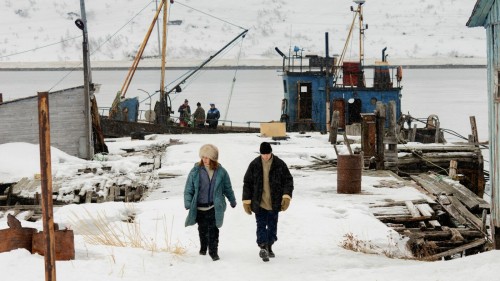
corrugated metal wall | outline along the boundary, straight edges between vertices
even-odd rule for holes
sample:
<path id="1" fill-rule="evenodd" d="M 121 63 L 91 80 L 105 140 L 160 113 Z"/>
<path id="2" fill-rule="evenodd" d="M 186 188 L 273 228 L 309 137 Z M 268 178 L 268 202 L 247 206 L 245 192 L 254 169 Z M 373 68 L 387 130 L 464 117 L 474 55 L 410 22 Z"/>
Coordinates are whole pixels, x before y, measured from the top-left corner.
<path id="1" fill-rule="evenodd" d="M 55 147 L 65 152 L 70 155 L 82 158 L 89 158 L 86 144 L 89 139 L 88 133 L 86 133 L 87 127 L 84 109 L 84 87 L 77 87 L 60 91 L 49 93 L 49 102 L 51 141 L 51 146 Z M 38 97 L 34 96 L 0 104 L 0 144 L 12 142 L 23 142 L 39 144 L 38 111 Z"/>

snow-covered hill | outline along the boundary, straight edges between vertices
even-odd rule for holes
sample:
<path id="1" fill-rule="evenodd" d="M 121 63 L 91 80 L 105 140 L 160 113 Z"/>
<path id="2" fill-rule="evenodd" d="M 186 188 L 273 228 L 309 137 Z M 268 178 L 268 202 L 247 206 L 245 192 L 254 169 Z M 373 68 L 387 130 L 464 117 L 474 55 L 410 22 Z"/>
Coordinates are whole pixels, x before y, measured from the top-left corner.
<path id="1" fill-rule="evenodd" d="M 297 46 L 304 50 L 304 54 L 325 54 L 325 31 L 330 35 L 330 54 L 339 54 L 343 47 L 353 15 L 349 7 L 356 5 L 350 0 L 314 0 L 306 1 L 260 0 L 241 1 L 225 0 L 181 0 L 168 5 L 169 20 L 181 24 L 168 26 L 168 60 L 202 60 L 213 54 L 242 31 L 239 26 L 250 30 L 242 44 L 235 45 L 223 59 L 235 60 L 241 47 L 241 60 L 281 60 L 273 48 L 277 47 L 286 52 L 292 47 Z M 368 61 L 381 58 L 381 49 L 388 47 L 389 60 L 400 60 L 409 63 L 420 61 L 429 64 L 486 62 L 485 30 L 481 28 L 469 28 L 465 26 L 475 4 L 475 0 L 421 0 L 411 1 L 367 0 L 364 6 L 364 20 L 368 27 L 365 40 L 365 56 Z M 28 0 L 5 0 L 0 3 L 0 62 L 56 62 L 81 60 L 81 31 L 74 25 L 74 20 L 80 17 L 80 3 L 76 0 L 46 0 L 42 1 Z M 115 61 L 132 60 L 146 33 L 155 13 L 156 0 L 86 0 L 86 7 L 92 61 Z M 155 28 L 143 57 L 150 58 L 157 57 L 159 52 L 158 34 Z M 348 49 L 347 56 L 358 57 L 357 43 L 358 37 L 354 35 L 352 47 Z"/>

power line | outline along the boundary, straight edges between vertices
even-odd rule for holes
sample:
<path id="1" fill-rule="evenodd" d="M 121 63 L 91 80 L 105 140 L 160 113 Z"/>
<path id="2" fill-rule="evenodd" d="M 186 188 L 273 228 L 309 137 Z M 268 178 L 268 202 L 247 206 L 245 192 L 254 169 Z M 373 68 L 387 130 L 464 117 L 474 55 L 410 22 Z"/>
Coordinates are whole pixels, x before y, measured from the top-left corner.
<path id="1" fill-rule="evenodd" d="M 48 47 L 59 44 L 82 37 L 82 35 L 78 35 L 80 36 L 77 36 L 70 38 L 46 45 L 39 47 L 27 50 L 21 51 L 22 52 L 13 53 L 8 55 L 0 56 L 0 59 L 17 55 L 29 52 L 35 51 Z"/>

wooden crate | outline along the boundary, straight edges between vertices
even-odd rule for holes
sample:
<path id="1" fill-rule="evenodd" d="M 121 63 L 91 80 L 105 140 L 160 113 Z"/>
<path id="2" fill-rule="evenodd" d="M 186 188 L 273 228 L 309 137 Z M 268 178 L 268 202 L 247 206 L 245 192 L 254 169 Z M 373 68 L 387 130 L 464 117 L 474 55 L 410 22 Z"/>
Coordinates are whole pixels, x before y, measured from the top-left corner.
<path id="1" fill-rule="evenodd" d="M 285 137 L 286 135 L 286 123 L 278 122 L 272 122 L 268 123 L 260 123 L 260 133 L 262 137 Z"/>

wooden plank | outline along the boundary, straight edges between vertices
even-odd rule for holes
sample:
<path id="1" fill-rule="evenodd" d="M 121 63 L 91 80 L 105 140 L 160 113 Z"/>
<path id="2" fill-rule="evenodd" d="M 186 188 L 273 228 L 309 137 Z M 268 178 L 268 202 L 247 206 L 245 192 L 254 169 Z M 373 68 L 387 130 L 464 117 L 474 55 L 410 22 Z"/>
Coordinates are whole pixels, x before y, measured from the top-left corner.
<path id="1" fill-rule="evenodd" d="M 419 211 L 414 204 L 410 201 L 405 201 L 406 207 L 407 207 L 409 211 L 412 216 L 412 217 L 416 218 L 417 217 L 421 217 L 421 215 Z"/>
<path id="2" fill-rule="evenodd" d="M 479 230 L 483 229 L 482 221 L 468 210 L 455 196 L 450 196 L 448 197 L 453 206 L 459 211 L 462 217 L 463 217 L 474 226 Z"/>
<path id="3" fill-rule="evenodd" d="M 465 244 L 459 247 L 443 252 L 427 257 L 424 259 L 431 260 L 436 260 L 443 257 L 448 256 L 449 256 L 460 253 L 468 249 L 469 249 L 480 246 L 486 243 L 486 239 L 477 239 L 470 243 Z"/>
<path id="4" fill-rule="evenodd" d="M 13 205 L 11 206 L 0 206 L 0 210 L 41 210 L 41 205 Z"/>
<path id="5" fill-rule="evenodd" d="M 442 226 L 441 225 L 437 220 L 429 220 L 428 222 L 432 227 L 437 229 L 441 229 Z"/>
<path id="6" fill-rule="evenodd" d="M 391 202 L 383 204 L 377 204 L 369 206 L 371 208 L 387 207 L 396 206 L 406 206 L 406 205 L 405 201 L 393 201 L 395 202 Z M 436 203 L 434 202 L 430 202 L 427 200 L 423 199 L 419 199 L 417 200 L 412 200 L 413 204 L 433 203 Z"/>
<path id="7" fill-rule="evenodd" d="M 465 187 L 461 185 L 454 185 L 443 181 L 440 181 L 435 184 L 441 189 L 446 190 L 447 193 L 452 194 L 459 199 L 462 203 L 466 205 L 468 209 L 472 210 L 476 210 L 479 206 L 479 201 L 475 198 L 478 198 L 477 195 Z M 429 178 L 432 178 L 437 180 L 435 176 L 429 176 Z"/>
<path id="8" fill-rule="evenodd" d="M 427 204 L 417 204 L 416 207 L 422 215 L 432 217 L 435 215 L 435 211 Z"/>
<path id="9" fill-rule="evenodd" d="M 414 175 L 410 176 L 413 180 L 431 194 L 436 195 L 436 196 L 442 193 L 442 191 L 437 188 L 432 182 L 427 179 L 423 178 L 421 175 L 417 176 Z"/>
<path id="10" fill-rule="evenodd" d="M 378 217 L 376 218 L 385 223 L 392 222 L 390 223 L 395 223 L 414 222 L 425 221 L 430 219 L 430 217 L 420 216 L 421 217 L 405 216 L 390 216 L 386 217 Z"/>
<path id="11" fill-rule="evenodd" d="M 442 198 L 446 198 L 446 200 L 449 200 L 448 196 L 443 195 L 439 197 L 439 201 L 440 203 L 446 211 L 462 225 L 466 225 L 469 226 L 470 224 L 468 220 L 464 218 L 461 214 L 455 207 L 453 204 L 451 204 L 451 201 L 447 201 L 449 202 L 448 204 L 442 203 Z"/>
<path id="12" fill-rule="evenodd" d="M 428 240 L 447 240 L 452 238 L 454 232 L 458 232 L 463 237 L 467 239 L 471 239 L 484 238 L 484 234 L 479 231 L 470 229 L 462 228 L 448 228 L 444 227 L 443 230 L 438 230 L 422 231 L 418 228 L 406 228 L 405 233 L 406 236 L 410 236 L 418 238 L 424 238 Z"/>

